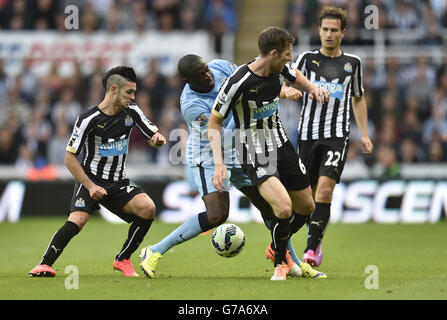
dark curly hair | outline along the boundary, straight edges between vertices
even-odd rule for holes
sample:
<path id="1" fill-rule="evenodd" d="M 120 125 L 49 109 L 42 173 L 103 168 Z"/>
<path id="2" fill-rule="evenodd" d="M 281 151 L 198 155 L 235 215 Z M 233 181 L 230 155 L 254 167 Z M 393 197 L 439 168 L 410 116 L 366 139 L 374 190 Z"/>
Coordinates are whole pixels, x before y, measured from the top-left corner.
<path id="1" fill-rule="evenodd" d="M 346 10 L 344 10 L 340 8 L 334 7 L 326 6 L 321 9 L 319 17 L 319 26 L 321 27 L 323 18 L 324 19 L 339 19 L 341 23 L 341 28 L 342 30 L 346 29 L 347 19 L 347 15 Z"/>

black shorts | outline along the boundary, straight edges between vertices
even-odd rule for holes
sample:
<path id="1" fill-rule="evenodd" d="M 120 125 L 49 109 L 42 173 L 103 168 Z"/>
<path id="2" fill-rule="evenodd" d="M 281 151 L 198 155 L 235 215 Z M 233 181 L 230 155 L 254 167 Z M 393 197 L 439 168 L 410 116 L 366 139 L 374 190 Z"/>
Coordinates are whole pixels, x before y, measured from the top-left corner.
<path id="1" fill-rule="evenodd" d="M 262 160 L 256 155 L 254 161 L 251 161 L 246 158 L 238 156 L 241 163 L 242 168 L 254 185 L 258 185 L 267 180 L 269 177 L 274 176 L 278 178 L 288 191 L 297 191 L 305 189 L 309 186 L 309 180 L 306 174 L 306 170 L 304 166 L 290 141 L 288 141 L 279 148 L 278 147 L 276 156 L 271 153 Z"/>
<path id="2" fill-rule="evenodd" d="M 344 168 L 349 147 L 349 140 L 348 136 L 343 138 L 337 138 L 314 140 L 307 141 L 303 140 L 299 140 L 298 143 L 299 155 L 307 169 L 310 182 L 312 187 L 316 185 L 320 176 L 326 176 L 332 178 L 338 183 L 340 182 L 340 178 Z"/>
<path id="3" fill-rule="evenodd" d="M 107 195 L 98 201 L 91 198 L 89 192 L 80 182 L 76 181 L 70 207 L 70 212 L 79 211 L 86 212 L 90 214 L 94 211 L 99 209 L 99 203 L 125 221 L 129 223 L 133 221 L 135 216 L 122 211 L 123 207 L 136 195 L 144 192 L 141 188 L 130 183 L 129 179 L 117 182 L 112 182 L 100 179 L 89 175 L 89 178 L 97 185 L 102 187 L 107 190 Z"/>

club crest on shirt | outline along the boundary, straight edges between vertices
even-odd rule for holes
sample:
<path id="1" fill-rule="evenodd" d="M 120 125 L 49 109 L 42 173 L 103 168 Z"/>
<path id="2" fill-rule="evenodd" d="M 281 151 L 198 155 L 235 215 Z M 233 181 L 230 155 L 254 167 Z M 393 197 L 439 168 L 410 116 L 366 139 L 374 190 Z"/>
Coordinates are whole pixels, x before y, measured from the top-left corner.
<path id="1" fill-rule="evenodd" d="M 344 65 L 344 70 L 347 72 L 352 72 L 352 66 L 349 62 Z"/>
<path id="2" fill-rule="evenodd" d="M 126 115 L 125 120 L 125 125 L 128 126 L 128 127 L 133 125 L 133 120 L 131 116 L 130 115 Z"/>
<path id="3" fill-rule="evenodd" d="M 208 120 L 204 114 L 205 113 L 202 113 L 194 119 L 194 121 L 198 121 L 200 125 L 200 127 L 203 127 L 207 125 Z"/>
<path id="4" fill-rule="evenodd" d="M 279 74 L 279 79 L 281 87 L 284 83 L 285 81 L 285 78 L 283 74 Z"/>

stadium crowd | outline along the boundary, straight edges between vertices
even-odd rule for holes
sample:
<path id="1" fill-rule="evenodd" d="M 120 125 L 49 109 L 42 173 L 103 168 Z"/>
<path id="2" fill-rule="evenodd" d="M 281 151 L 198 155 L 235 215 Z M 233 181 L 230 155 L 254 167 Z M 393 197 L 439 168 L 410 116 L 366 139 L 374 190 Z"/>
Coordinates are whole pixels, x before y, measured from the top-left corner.
<path id="1" fill-rule="evenodd" d="M 388 57 L 385 66 L 376 66 L 373 59 L 363 59 L 363 78 L 368 108 L 371 134 L 375 148 L 373 156 L 365 157 L 361 156 L 359 135 L 352 122 L 351 141 L 348 162 L 360 162 L 369 166 L 379 162 L 391 169 L 386 173 L 394 177 L 398 171 L 392 169 L 396 163 L 447 162 L 447 52 L 441 64 L 421 56 L 411 63 L 404 63 L 397 57 Z M 5 70 L 4 61 L 0 59 L 0 164 L 12 164 L 22 168 L 28 168 L 43 163 L 62 164 L 66 145 L 73 124 L 81 109 L 97 104 L 103 96 L 102 79 L 103 67 L 100 58 L 95 70 L 89 74 L 82 74 L 80 64 L 75 64 L 75 73 L 67 78 L 60 74 L 56 60 L 47 75 L 38 77 L 30 71 L 30 61 L 24 61 L 21 73 L 16 76 L 9 76 Z M 88 33 L 103 30 L 110 32 L 129 30 L 140 32 L 151 29 L 168 32 L 172 30 L 193 31 L 203 29 L 217 36 L 227 32 L 235 32 L 237 27 L 236 12 L 236 1 L 224 0 L 150 0 L 142 1 L 120 0 L 76 1 L 81 11 L 80 31 Z M 423 34 L 412 44 L 423 45 L 440 45 L 443 40 L 438 31 L 447 26 L 447 4 L 442 0 L 413 1 L 409 0 L 392 1 L 386 0 L 357 1 L 339 0 L 290 0 L 286 27 L 298 37 L 301 29 L 307 26 L 316 31 L 318 7 L 322 5 L 329 4 L 348 8 L 348 32 L 342 44 L 357 45 L 369 44 L 358 31 L 362 29 L 360 18 L 365 7 L 370 3 L 380 7 L 380 26 L 385 28 L 422 30 Z M 179 109 L 179 97 L 184 84 L 178 75 L 166 76 L 160 72 L 157 60 L 153 58 L 145 75 L 138 79 L 136 101 L 150 119 L 155 122 L 166 137 L 175 128 L 186 128 Z M 63 8 L 73 1 L 32 0 L 0 0 L 0 27 L 4 30 L 54 30 L 58 32 L 67 32 L 63 25 L 64 15 Z M 166 163 L 169 148 L 156 149 L 147 147 L 141 135 L 134 129 L 128 161 L 159 163 Z M 288 108 L 297 108 L 293 117 L 285 116 L 283 120 L 289 130 L 289 137 L 294 140 L 299 111 L 295 104 L 284 104 L 283 113 L 291 112 Z M 311 44 L 316 48 L 320 45 L 316 33 Z"/>

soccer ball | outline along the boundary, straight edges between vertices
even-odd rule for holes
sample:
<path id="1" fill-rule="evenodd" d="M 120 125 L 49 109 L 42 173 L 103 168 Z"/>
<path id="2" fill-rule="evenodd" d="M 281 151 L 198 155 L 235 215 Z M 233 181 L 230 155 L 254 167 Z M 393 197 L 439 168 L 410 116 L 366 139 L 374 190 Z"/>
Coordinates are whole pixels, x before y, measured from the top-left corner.
<path id="1" fill-rule="evenodd" d="M 245 244 L 245 236 L 241 228 L 234 224 L 224 224 L 216 228 L 212 234 L 211 238 L 211 242 L 217 254 L 224 257 L 233 257 L 239 254 L 242 250 Z"/>

